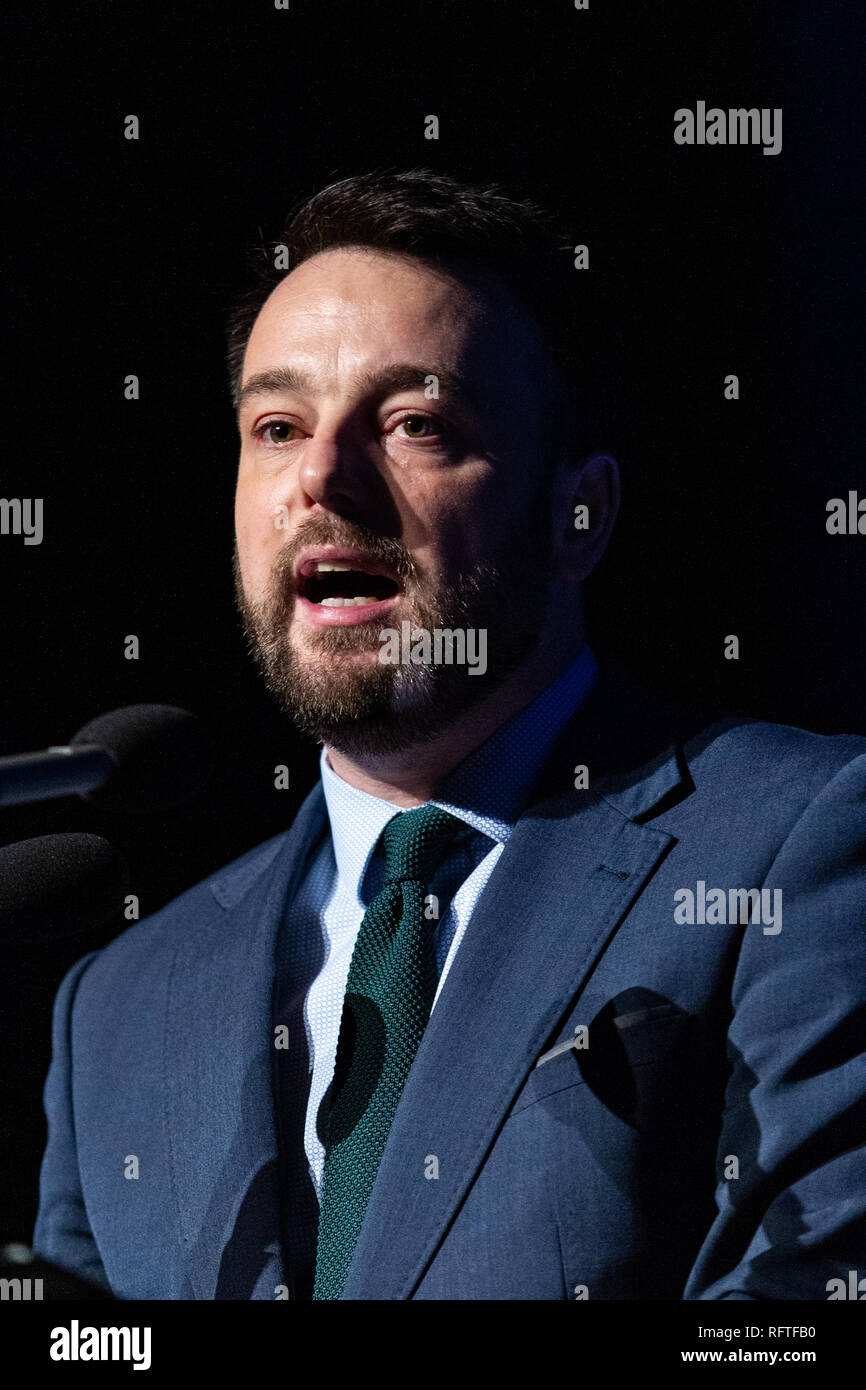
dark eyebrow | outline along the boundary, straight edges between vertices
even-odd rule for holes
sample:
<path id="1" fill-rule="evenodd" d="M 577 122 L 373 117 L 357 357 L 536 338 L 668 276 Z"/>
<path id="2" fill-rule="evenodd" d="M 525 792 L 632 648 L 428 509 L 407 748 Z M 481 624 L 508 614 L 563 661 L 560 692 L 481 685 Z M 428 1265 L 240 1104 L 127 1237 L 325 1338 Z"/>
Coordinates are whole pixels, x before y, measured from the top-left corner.
<path id="1" fill-rule="evenodd" d="M 440 398 L 461 396 L 469 403 L 471 398 L 464 378 L 451 370 L 434 366 L 409 363 L 400 363 L 362 373 L 351 382 L 353 396 L 375 395 L 382 396 L 403 390 L 424 389 L 430 376 L 436 377 Z M 240 390 L 237 402 L 238 413 L 251 397 L 288 390 L 311 395 L 316 394 L 312 378 L 301 370 L 288 367 L 280 367 L 261 372 L 251 377 Z"/>
<path id="2" fill-rule="evenodd" d="M 240 411 L 248 399 L 256 396 L 283 391 L 291 391 L 310 394 L 312 390 L 311 379 L 304 372 L 286 367 L 281 367 L 268 370 L 255 374 L 242 387 L 237 396 L 237 410 Z"/>
<path id="3" fill-rule="evenodd" d="M 461 396 L 469 400 L 469 393 L 466 380 L 457 373 L 443 367 L 428 365 L 405 363 L 391 365 L 381 369 L 364 373 L 353 383 L 356 389 L 361 388 L 359 393 L 382 396 L 403 390 L 423 389 L 427 386 L 429 377 L 436 377 L 440 396 Z"/>

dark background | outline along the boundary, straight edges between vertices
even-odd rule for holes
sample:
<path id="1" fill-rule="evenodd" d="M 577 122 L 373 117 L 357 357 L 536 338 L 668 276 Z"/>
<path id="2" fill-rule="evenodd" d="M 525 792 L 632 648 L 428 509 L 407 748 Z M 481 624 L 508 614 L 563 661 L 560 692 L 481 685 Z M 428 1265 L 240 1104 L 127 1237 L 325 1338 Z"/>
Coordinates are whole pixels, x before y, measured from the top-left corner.
<path id="1" fill-rule="evenodd" d="M 586 587 L 592 642 L 669 696 L 829 732 L 866 730 L 863 624 L 866 537 L 826 534 L 826 500 L 866 486 L 862 455 L 863 32 L 859 3 L 593 0 L 585 13 L 566 0 L 519 4 L 418 0 L 397 6 L 336 0 L 165 6 L 110 2 L 7 10 L 6 362 L 2 496 L 45 498 L 43 545 L 0 536 L 4 572 L 1 754 L 62 742 L 96 713 L 139 700 L 182 704 L 205 719 L 219 756 L 210 789 L 177 812 L 149 818 L 100 815 L 74 799 L 0 812 L 0 845 L 51 831 L 90 829 L 111 837 L 128 857 L 142 916 L 289 822 L 316 773 L 316 754 L 273 712 L 252 671 L 234 612 L 230 568 L 236 440 L 222 363 L 225 314 L 244 282 L 244 252 L 261 234 L 275 240 L 288 205 L 333 178 L 378 167 L 425 166 L 471 180 L 497 179 L 553 209 L 571 242 L 589 244 L 589 272 L 561 263 L 562 296 L 599 315 L 599 401 L 626 483 L 621 521 L 607 562 Z M 46 947 L 11 935 L 4 944 L 0 1236 L 30 1237 L 44 1132 L 39 1093 L 48 1061 L 51 999 L 67 966 L 125 924 Z M 775 158 L 754 147 L 677 147 L 673 111 L 701 100 L 720 106 L 783 107 L 783 149 Z M 290 766 L 290 790 L 273 790 L 275 764 Z M 723 659 L 724 636 L 740 636 L 740 661 Z M 739 375 L 741 400 L 724 400 L 723 378 Z M 124 400 L 126 374 L 140 376 L 141 400 Z M 124 637 L 139 635 L 141 659 L 124 660 Z M 424 140 L 424 117 L 439 115 L 440 140 Z M 140 140 L 124 140 L 124 116 L 137 114 Z"/>

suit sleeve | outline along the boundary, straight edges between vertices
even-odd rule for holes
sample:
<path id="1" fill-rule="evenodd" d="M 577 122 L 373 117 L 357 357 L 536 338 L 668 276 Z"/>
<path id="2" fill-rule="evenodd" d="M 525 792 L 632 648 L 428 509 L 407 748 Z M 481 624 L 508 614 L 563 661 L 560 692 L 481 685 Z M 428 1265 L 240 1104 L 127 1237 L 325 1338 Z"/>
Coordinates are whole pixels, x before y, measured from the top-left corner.
<path id="1" fill-rule="evenodd" d="M 855 1280 L 866 1276 L 866 759 L 865 754 L 849 762 L 809 804 L 776 855 L 763 884 L 781 905 L 781 931 L 765 930 L 766 922 L 746 925 L 734 980 L 727 1055 L 731 1066 L 717 1156 L 717 1215 L 683 1292 L 686 1299 L 830 1299 Z"/>
<path id="2" fill-rule="evenodd" d="M 81 1187 L 77 1155 L 72 1090 L 71 1022 L 77 990 L 83 974 L 99 952 L 92 952 L 75 964 L 63 979 L 54 1003 L 52 1038 L 52 1058 L 43 1093 L 48 1135 L 40 1173 L 38 1212 L 33 1237 L 34 1251 L 43 1258 L 103 1288 L 110 1288 L 89 1223 Z"/>

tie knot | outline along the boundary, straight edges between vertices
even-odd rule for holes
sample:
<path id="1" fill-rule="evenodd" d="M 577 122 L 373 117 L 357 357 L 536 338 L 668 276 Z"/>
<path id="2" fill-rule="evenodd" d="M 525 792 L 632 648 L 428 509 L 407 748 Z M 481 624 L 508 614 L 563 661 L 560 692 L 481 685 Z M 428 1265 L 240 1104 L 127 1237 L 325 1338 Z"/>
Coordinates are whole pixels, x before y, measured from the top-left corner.
<path id="1" fill-rule="evenodd" d="M 411 879 L 427 884 L 447 843 L 464 827 L 464 823 L 436 806 L 427 806 L 396 814 L 386 825 L 382 835 L 382 840 L 385 859 L 385 883 Z"/>

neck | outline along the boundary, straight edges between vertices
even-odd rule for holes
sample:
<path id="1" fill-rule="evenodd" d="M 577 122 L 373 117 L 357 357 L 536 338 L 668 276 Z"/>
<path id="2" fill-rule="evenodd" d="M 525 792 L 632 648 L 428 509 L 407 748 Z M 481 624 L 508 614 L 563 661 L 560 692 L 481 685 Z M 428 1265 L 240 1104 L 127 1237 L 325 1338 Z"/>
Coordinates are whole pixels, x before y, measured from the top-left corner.
<path id="1" fill-rule="evenodd" d="M 543 655 L 535 654 L 530 665 L 513 672 L 485 700 L 456 718 L 433 739 L 395 751 L 387 751 L 366 757 L 351 756 L 326 745 L 327 759 L 334 772 L 350 785 L 401 807 L 419 806 L 433 798 L 446 777 L 468 756 L 502 726 L 539 696 L 566 668 L 577 655 L 580 646 L 561 652 L 550 649 Z"/>

